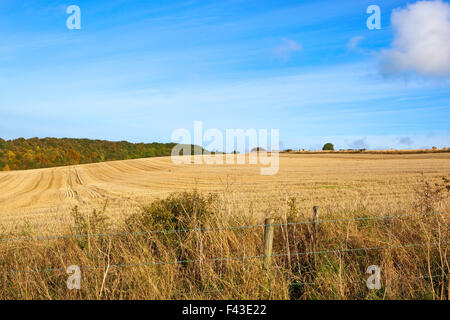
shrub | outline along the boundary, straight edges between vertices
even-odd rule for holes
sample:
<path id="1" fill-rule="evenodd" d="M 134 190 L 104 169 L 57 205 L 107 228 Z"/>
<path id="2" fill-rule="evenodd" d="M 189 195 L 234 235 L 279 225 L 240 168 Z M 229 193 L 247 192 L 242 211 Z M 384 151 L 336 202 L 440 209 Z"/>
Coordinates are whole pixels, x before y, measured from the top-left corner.
<path id="1" fill-rule="evenodd" d="M 110 225 L 108 216 L 106 214 L 106 210 L 108 202 L 107 200 L 101 210 L 93 209 L 91 214 L 87 213 L 80 212 L 80 211 L 77 205 L 72 209 L 71 214 L 74 222 L 74 226 L 72 228 L 75 234 L 79 235 L 81 237 L 77 238 L 80 248 L 89 248 L 90 239 L 90 235 L 100 234 L 103 233 L 107 233 L 111 225 Z"/>
<path id="2" fill-rule="evenodd" d="M 416 210 L 421 213 L 431 214 L 431 213 L 435 212 L 440 203 L 445 199 L 449 197 L 450 187 L 450 179 L 446 177 L 442 177 L 442 183 L 434 183 L 434 185 L 427 181 L 423 179 L 422 183 L 416 190 L 416 200 L 414 205 Z"/>
<path id="3" fill-rule="evenodd" d="M 323 146 L 322 150 L 330 151 L 334 151 L 334 145 L 331 143 L 327 143 Z"/>
<path id="4" fill-rule="evenodd" d="M 211 193 L 206 195 L 201 194 L 196 189 L 195 191 L 172 194 L 167 198 L 154 201 L 148 206 L 143 208 L 141 212 L 132 215 L 127 219 L 126 224 L 131 232 L 144 232 L 152 230 L 169 230 L 202 227 L 208 219 L 215 214 L 214 205 L 217 200 L 217 196 Z"/>

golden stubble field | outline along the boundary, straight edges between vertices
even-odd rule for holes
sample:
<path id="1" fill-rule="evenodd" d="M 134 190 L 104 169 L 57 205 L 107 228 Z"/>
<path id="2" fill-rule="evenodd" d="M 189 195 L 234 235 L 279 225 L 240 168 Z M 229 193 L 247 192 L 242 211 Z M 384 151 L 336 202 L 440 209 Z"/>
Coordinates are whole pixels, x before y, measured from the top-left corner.
<path id="1" fill-rule="evenodd" d="M 402 155 L 318 153 L 314 154 L 280 154 L 280 171 L 275 176 L 262 176 L 258 165 L 175 165 L 170 157 L 132 160 L 46 169 L 0 173 L 0 270 L 0 299 L 450 299 L 449 270 L 449 193 L 450 153 L 443 153 Z M 265 217 L 274 218 L 273 254 L 265 254 L 263 222 Z M 380 267 L 382 286 L 375 291 L 367 287 L 367 266 Z M 67 287 L 68 266 L 80 266 L 80 287 L 74 291 Z M 320 223 L 316 224 L 311 221 L 313 205 L 319 205 Z M 167 197 L 170 193 L 195 189 L 202 192 L 180 193 Z M 268 267 L 263 262 L 267 256 L 273 259 Z M 204 192 L 215 192 L 219 197 L 210 197 Z M 156 198 L 166 198 L 152 203 Z"/>
<path id="2" fill-rule="evenodd" d="M 342 210 L 356 210 L 362 207 L 377 214 L 408 213 L 416 196 L 415 190 L 425 179 L 432 182 L 450 174 L 450 153 L 396 155 L 364 154 L 280 154 L 280 169 L 276 176 L 260 176 L 260 165 L 200 165 L 194 164 L 175 165 L 169 157 L 141 159 L 24 171 L 0 172 L 0 227 L 11 230 L 31 225 L 36 230 L 55 233 L 71 222 L 70 210 L 76 205 L 82 211 L 90 211 L 94 208 L 100 209 L 106 205 L 106 213 L 114 221 L 119 221 L 155 199 L 163 197 L 173 192 L 196 189 L 201 191 L 218 193 L 224 201 L 230 214 L 247 214 L 262 217 L 272 211 L 281 210 L 290 196 L 297 197 L 299 208 L 307 212 L 315 205 L 321 206 L 321 215 Z"/>

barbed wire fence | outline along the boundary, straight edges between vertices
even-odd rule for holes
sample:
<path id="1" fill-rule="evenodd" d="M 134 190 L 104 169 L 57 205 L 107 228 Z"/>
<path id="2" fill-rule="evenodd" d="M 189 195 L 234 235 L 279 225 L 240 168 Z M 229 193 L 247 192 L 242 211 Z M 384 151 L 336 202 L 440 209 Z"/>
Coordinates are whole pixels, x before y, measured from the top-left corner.
<path id="1" fill-rule="evenodd" d="M 61 239 L 75 239 L 91 237 L 114 237 L 141 236 L 159 234 L 176 234 L 194 232 L 214 232 L 226 230 L 238 230 L 264 228 L 264 243 L 273 241 L 267 238 L 267 232 L 275 227 L 283 227 L 299 225 L 312 225 L 315 229 L 319 224 L 365 221 L 373 221 L 415 218 L 429 216 L 446 216 L 450 213 L 416 214 L 408 214 L 384 216 L 377 216 L 359 217 L 335 219 L 319 219 L 314 208 L 315 215 L 312 220 L 308 220 L 282 223 L 273 223 L 273 219 L 266 219 L 264 224 L 226 226 L 222 226 L 211 228 L 195 228 L 160 230 L 151 230 L 143 232 L 90 233 L 85 233 L 66 235 L 58 235 L 27 237 L 1 238 L 0 243 L 10 242 L 33 241 L 49 241 Z M 444 242 L 430 242 L 428 243 L 408 243 L 396 245 L 387 245 L 367 247 L 351 248 L 334 248 L 320 250 L 302 251 L 283 253 L 271 253 L 272 248 L 270 248 L 270 253 L 265 249 L 263 254 L 250 256 L 236 256 L 218 257 L 203 259 L 188 259 L 172 261 L 152 261 L 130 264 L 110 264 L 107 268 L 125 268 L 144 267 L 160 265 L 167 265 L 190 264 L 209 262 L 216 262 L 237 261 L 264 260 L 264 266 L 266 269 L 271 262 L 272 258 L 292 256 L 296 257 L 303 256 L 339 253 L 364 252 L 370 251 L 400 248 L 408 249 L 412 248 L 448 245 L 450 243 Z M 46 268 L 22 270 L 2 270 L 0 273 L 7 274 L 34 273 L 53 272 L 57 271 L 66 272 L 66 268 Z M 416 278 L 421 279 L 448 278 L 449 274 L 443 274 L 415 275 Z M 89 270 L 104 269 L 105 265 L 79 265 L 80 269 Z M 220 292 L 222 290 L 206 290 L 204 293 Z M 177 294 L 184 295 L 188 295 L 190 292 L 178 292 Z M 314 283 L 303 282 L 303 284 L 311 285 Z"/>
<path id="2" fill-rule="evenodd" d="M 402 214 L 404 215 L 380 216 L 358 217 L 351 218 L 320 220 L 313 221 L 309 220 L 293 222 L 279 223 L 267 223 L 251 225 L 223 226 L 211 228 L 191 228 L 181 229 L 159 230 L 154 230 L 139 232 L 128 232 L 106 233 L 88 233 L 69 235 L 55 235 L 45 236 L 27 237 L 5 238 L 0 238 L 0 242 L 25 241 L 47 241 L 61 239 L 93 237 L 110 237 L 131 236 L 135 235 L 137 236 L 157 234 L 185 233 L 192 232 L 209 232 L 227 230 L 233 230 L 259 228 L 263 228 L 269 226 L 276 227 L 300 225 L 309 225 L 344 222 L 359 221 L 382 220 L 387 220 L 407 218 L 429 216 L 431 214 Z M 442 216 L 449 215 L 449 213 L 432 213 L 436 216 Z"/>

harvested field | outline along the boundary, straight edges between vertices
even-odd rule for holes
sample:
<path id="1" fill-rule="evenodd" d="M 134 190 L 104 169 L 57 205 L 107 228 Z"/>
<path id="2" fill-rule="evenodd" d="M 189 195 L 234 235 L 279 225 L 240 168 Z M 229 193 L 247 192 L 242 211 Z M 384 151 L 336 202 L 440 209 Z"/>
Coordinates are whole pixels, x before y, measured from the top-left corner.
<path id="1" fill-rule="evenodd" d="M 164 197 L 173 192 L 197 188 L 201 191 L 219 193 L 233 213 L 242 214 L 263 215 L 269 210 L 278 210 L 277 202 L 284 202 L 291 196 L 298 198 L 300 209 L 309 210 L 314 205 L 319 205 L 323 214 L 348 209 L 352 210 L 362 207 L 379 214 L 397 212 L 408 212 L 415 197 L 415 190 L 422 180 L 435 181 L 450 174 L 450 153 L 402 154 L 280 154 L 280 169 L 276 176 L 260 176 L 260 165 L 241 165 L 175 165 L 169 157 L 141 159 L 22 171 L 0 172 L 0 225 L 7 229 L 20 227 L 25 223 L 33 225 L 39 231 L 56 231 L 68 222 L 70 210 L 75 206 L 84 211 L 107 206 L 106 213 L 114 220 L 120 220 L 156 198 Z"/>

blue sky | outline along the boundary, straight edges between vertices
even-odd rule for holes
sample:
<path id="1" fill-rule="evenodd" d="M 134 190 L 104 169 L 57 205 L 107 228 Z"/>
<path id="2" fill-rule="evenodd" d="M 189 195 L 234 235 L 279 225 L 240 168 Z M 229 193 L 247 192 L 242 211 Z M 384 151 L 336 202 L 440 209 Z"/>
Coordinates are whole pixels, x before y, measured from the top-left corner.
<path id="1" fill-rule="evenodd" d="M 330 140 L 339 148 L 413 148 L 450 146 L 450 81 L 447 75 L 436 77 L 413 72 L 393 75 L 384 73 L 380 65 L 380 53 L 391 48 L 395 33 L 390 20 L 392 9 L 406 7 L 407 1 L 376 1 L 381 9 L 381 30 L 368 30 L 366 8 L 374 1 L 261 1 L 133 1 L 129 0 L 85 1 L 18 1 L 0 0 L 0 137 L 5 139 L 39 137 L 80 137 L 138 142 L 169 141 L 174 130 L 181 128 L 192 130 L 193 120 L 202 120 L 204 128 L 279 129 L 282 146 L 286 148 L 318 148 Z M 78 5 L 81 10 L 81 30 L 69 30 L 66 26 L 68 5 Z"/>

